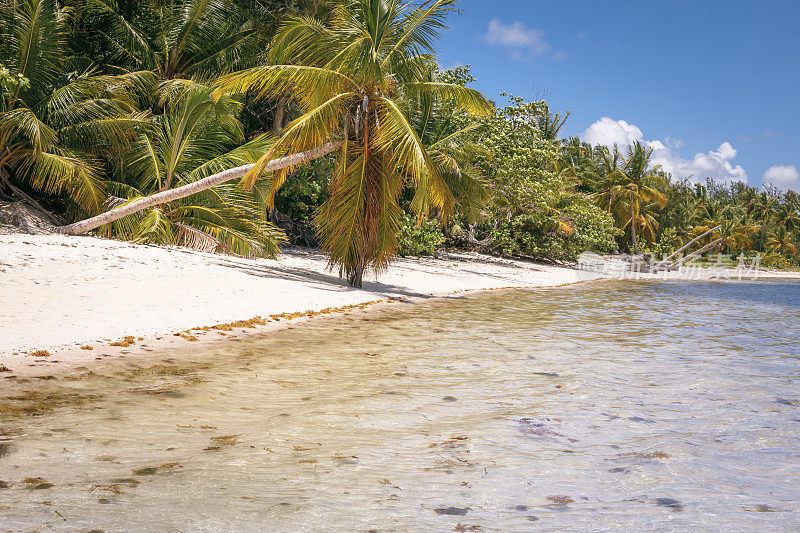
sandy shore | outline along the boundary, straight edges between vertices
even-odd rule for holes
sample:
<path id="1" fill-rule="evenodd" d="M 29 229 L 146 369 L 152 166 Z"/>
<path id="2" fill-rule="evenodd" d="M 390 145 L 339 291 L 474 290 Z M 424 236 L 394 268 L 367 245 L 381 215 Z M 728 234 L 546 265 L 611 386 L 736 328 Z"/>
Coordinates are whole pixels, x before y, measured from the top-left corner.
<path id="1" fill-rule="evenodd" d="M 328 269 L 324 255 L 304 250 L 287 251 L 276 260 L 253 260 L 191 251 L 186 249 L 131 244 L 98 238 L 52 235 L 0 234 L 0 376 L 21 375 L 65 370 L 98 359 L 193 346 L 193 342 L 213 342 L 255 332 L 265 333 L 311 318 L 358 312 L 366 307 L 491 289 L 554 287 L 603 277 L 572 269 L 470 254 L 452 254 L 440 259 L 406 259 L 395 262 L 388 271 L 365 281 L 363 289 L 352 289 Z M 800 277 L 800 273 L 761 272 L 772 277 Z"/>
<path id="2" fill-rule="evenodd" d="M 201 332 L 193 329 L 249 319 L 256 316 L 264 317 L 256 329 L 268 331 L 287 321 L 276 315 L 348 308 L 398 299 L 408 300 L 488 289 L 559 286 L 590 278 L 572 269 L 458 253 L 443 259 L 409 259 L 397 261 L 376 280 L 372 275 L 361 290 L 350 288 L 333 272 L 328 271 L 324 255 L 300 250 L 283 253 L 278 260 L 253 260 L 196 252 L 185 249 L 140 245 L 89 237 L 13 234 L 0 236 L 0 364 L 13 369 L 53 361 L 76 363 L 97 358 L 100 347 L 105 354 L 131 353 L 137 345 L 160 346 L 166 341 L 186 343 L 187 339 L 170 334 L 185 332 L 184 337 L 206 340 L 234 335 L 245 327 Z M 49 358 L 31 356 L 38 351 L 50 352 Z M 122 346 L 109 346 L 129 336 Z"/>

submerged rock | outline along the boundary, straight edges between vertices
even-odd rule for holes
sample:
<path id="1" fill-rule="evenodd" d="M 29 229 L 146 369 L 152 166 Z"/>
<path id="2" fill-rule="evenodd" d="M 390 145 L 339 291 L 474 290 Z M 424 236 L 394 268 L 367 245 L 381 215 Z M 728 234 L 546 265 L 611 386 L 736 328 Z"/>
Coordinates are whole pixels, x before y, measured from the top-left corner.
<path id="1" fill-rule="evenodd" d="M 770 506 L 765 504 L 755 504 L 757 505 L 745 506 L 741 507 L 746 511 L 759 512 L 780 512 L 781 510 Z"/>
<path id="2" fill-rule="evenodd" d="M 132 471 L 133 475 L 137 476 L 152 475 L 156 474 L 158 471 L 158 467 L 143 467 L 145 468 L 136 469 Z"/>
<path id="3" fill-rule="evenodd" d="M 554 504 L 567 505 L 576 501 L 569 496 L 563 495 L 552 495 L 547 497 L 548 501 Z"/>
<path id="4" fill-rule="evenodd" d="M 777 403 L 784 405 L 796 406 L 800 406 L 800 400 L 793 400 L 781 398 L 777 398 Z"/>
<path id="5" fill-rule="evenodd" d="M 447 508 L 437 508 L 433 511 L 438 515 L 444 515 L 463 516 L 467 514 L 470 508 L 445 507 Z"/>
<path id="6" fill-rule="evenodd" d="M 682 502 L 672 498 L 657 498 L 652 501 L 657 505 L 668 508 L 676 512 L 685 510 Z"/>

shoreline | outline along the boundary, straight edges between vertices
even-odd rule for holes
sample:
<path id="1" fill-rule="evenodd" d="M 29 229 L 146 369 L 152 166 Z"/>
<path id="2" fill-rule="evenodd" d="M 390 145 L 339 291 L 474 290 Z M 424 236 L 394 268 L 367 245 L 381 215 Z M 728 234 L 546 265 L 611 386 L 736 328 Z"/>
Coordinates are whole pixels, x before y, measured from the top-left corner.
<path id="1" fill-rule="evenodd" d="M 236 258 L 178 248 L 135 244 L 98 238 L 54 235 L 0 234 L 0 359 L 0 379 L 59 373 L 108 358 L 135 357 L 151 352 L 191 348 L 300 326 L 309 320 L 361 316 L 398 303 L 411 304 L 433 298 L 460 297 L 491 290 L 550 288 L 610 278 L 569 268 L 466 253 L 445 254 L 442 258 L 399 259 L 376 279 L 373 273 L 360 289 L 353 289 L 327 270 L 327 259 L 320 253 L 298 249 L 288 250 L 275 260 Z M 800 273 L 776 272 L 761 277 L 798 278 Z M 643 279 L 665 279 L 660 275 L 647 275 Z"/>
<path id="2" fill-rule="evenodd" d="M 376 279 L 373 273 L 365 280 L 363 289 L 353 289 L 327 269 L 327 259 L 319 252 L 290 248 L 275 260 L 230 257 L 178 248 L 136 244 L 99 238 L 52 235 L 9 234 L 0 236 L 0 377 L 60 373 L 110 357 L 134 357 L 139 354 L 199 346 L 224 340 L 267 333 L 327 317 L 356 316 L 380 307 L 444 297 L 459 297 L 487 290 L 555 287 L 603 277 L 574 269 L 466 253 L 447 254 L 441 258 L 399 259 Z"/>

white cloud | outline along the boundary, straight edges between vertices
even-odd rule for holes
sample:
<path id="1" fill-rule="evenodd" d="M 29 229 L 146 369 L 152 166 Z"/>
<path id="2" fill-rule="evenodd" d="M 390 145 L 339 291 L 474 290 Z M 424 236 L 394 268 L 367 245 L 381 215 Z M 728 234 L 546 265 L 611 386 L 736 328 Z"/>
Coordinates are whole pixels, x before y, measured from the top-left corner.
<path id="1" fill-rule="evenodd" d="M 585 131 L 581 137 L 585 141 L 593 145 L 603 145 L 612 148 L 616 145 L 620 147 L 626 147 L 634 141 L 643 141 L 643 132 L 634 125 L 630 124 L 623 120 L 614 120 L 608 117 L 604 117 L 594 123 Z"/>
<path id="2" fill-rule="evenodd" d="M 785 190 L 791 189 L 800 192 L 800 174 L 796 167 L 787 165 L 774 165 L 765 171 L 762 177 L 762 184 L 770 183 L 779 188 Z"/>
<path id="3" fill-rule="evenodd" d="M 721 182 L 747 181 L 747 175 L 744 169 L 733 161 L 738 152 L 728 141 L 724 142 L 715 150 L 697 154 L 691 159 L 682 158 L 677 151 L 683 144 L 682 139 L 646 140 L 640 128 L 623 120 L 614 120 L 608 117 L 604 117 L 591 125 L 581 136 L 583 140 L 594 145 L 602 145 L 612 148 L 616 144 L 623 153 L 628 145 L 635 141 L 641 142 L 653 149 L 652 161 L 654 165 L 661 165 L 661 169 L 677 178 L 690 178 L 700 183 L 709 177 Z"/>
<path id="4" fill-rule="evenodd" d="M 526 49 L 531 51 L 537 55 L 542 55 L 548 53 L 552 47 L 544 38 L 545 32 L 534 28 L 529 28 L 521 22 L 517 21 L 508 25 L 502 24 L 500 20 L 494 19 L 488 23 L 488 30 L 484 37 L 490 44 L 513 49 L 512 54 L 516 58 L 522 58 L 521 49 Z"/>

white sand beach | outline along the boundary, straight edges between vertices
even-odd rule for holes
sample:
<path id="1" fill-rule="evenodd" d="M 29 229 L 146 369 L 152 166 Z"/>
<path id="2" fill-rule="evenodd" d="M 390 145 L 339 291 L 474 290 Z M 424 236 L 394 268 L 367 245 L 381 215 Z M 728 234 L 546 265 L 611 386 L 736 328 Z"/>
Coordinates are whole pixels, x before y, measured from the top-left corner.
<path id="1" fill-rule="evenodd" d="M 9 234 L 0 236 L 0 363 L 12 368 L 31 361 L 31 353 L 43 349 L 66 360 L 94 359 L 98 352 L 78 349 L 82 346 L 104 347 L 126 336 L 146 338 L 262 316 L 328 309 L 400 298 L 410 299 L 498 288 L 559 286 L 588 279 L 587 274 L 571 269 L 469 254 L 452 254 L 443 259 L 400 259 L 377 278 L 371 274 L 361 290 L 348 287 L 335 272 L 328 271 L 324 255 L 303 250 L 287 251 L 276 260 L 239 258 L 198 252 L 185 249 L 140 245 L 98 238 L 51 235 Z"/>
<path id="2" fill-rule="evenodd" d="M 376 278 L 373 273 L 359 290 L 350 287 L 327 267 L 327 259 L 320 253 L 298 249 L 286 251 L 276 260 L 243 258 L 198 252 L 182 248 L 141 245 L 98 238 L 13 233 L 0 236 L 0 366 L 17 373 L 73 366 L 97 359 L 190 345 L 186 341 L 212 342 L 246 333 L 262 333 L 288 326 L 289 321 L 274 315 L 305 313 L 328 316 L 389 302 L 468 293 L 472 291 L 509 288 L 554 287 L 603 277 L 574 269 L 472 254 L 447 254 L 442 258 L 400 259 Z M 260 323 L 208 331 L 208 327 L 255 318 L 263 317 Z M 762 275 L 773 277 L 799 277 L 800 273 L 762 271 Z"/>

